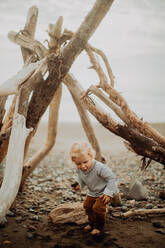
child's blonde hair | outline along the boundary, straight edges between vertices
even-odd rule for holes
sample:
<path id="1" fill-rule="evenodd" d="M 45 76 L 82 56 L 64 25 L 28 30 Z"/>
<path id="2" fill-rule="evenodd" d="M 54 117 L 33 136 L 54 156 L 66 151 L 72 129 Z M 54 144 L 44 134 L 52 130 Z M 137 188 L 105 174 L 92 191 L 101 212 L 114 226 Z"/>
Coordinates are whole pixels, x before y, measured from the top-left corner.
<path id="1" fill-rule="evenodd" d="M 88 143 L 84 142 L 80 143 L 78 142 L 74 142 L 71 147 L 70 152 L 70 157 L 72 161 L 75 159 L 84 156 L 82 157 L 87 156 L 89 156 L 93 158 L 94 158 L 94 154 L 93 150 L 89 147 Z"/>

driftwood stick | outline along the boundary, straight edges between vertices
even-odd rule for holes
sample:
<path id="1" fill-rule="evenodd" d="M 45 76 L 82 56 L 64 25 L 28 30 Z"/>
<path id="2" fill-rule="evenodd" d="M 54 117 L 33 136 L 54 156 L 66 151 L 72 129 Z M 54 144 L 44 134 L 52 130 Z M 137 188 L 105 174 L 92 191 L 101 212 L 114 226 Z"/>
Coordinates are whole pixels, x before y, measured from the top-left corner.
<path id="1" fill-rule="evenodd" d="M 30 174 L 36 167 L 39 163 L 48 153 L 51 150 L 55 143 L 57 134 L 57 126 L 59 109 L 62 91 L 62 86 L 60 85 L 56 92 L 52 101 L 50 105 L 49 114 L 48 131 L 46 143 L 44 145 L 40 150 L 39 152 L 38 152 L 31 158 L 26 162 L 23 169 L 23 173 L 22 177 L 21 186 L 20 190 L 22 190 L 24 184 L 26 179 Z"/>
<path id="2" fill-rule="evenodd" d="M 32 63 L 23 67 L 23 69 L 19 71 L 16 75 L 9 79 L 1 85 L 0 86 L 0 96 L 4 96 L 9 95 L 16 94 L 18 90 L 18 87 L 23 83 L 29 78 L 30 78 L 35 71 L 35 70 L 40 71 L 36 69 L 40 68 L 40 70 L 42 70 L 42 68 L 45 74 L 45 66 L 44 69 L 43 68 L 43 65 L 45 65 L 46 61 L 46 58 L 45 58 L 40 61 L 35 63 Z"/>
<path id="3" fill-rule="evenodd" d="M 165 212 L 165 208 L 159 208 L 157 209 L 136 209 L 138 210 L 133 209 L 127 212 L 122 214 L 121 216 L 126 218 L 131 217 L 136 215 L 140 215 L 153 214 L 164 214 Z"/>
<path id="4" fill-rule="evenodd" d="M 109 109 L 112 109 L 116 114 L 124 123 L 129 124 L 129 122 L 127 122 L 127 118 L 126 120 L 125 116 L 119 107 L 108 98 L 99 88 L 93 85 L 92 84 L 88 90 L 94 94 L 99 98 L 109 107 L 111 108 Z M 88 92 L 87 93 L 88 95 Z"/>
<path id="5" fill-rule="evenodd" d="M 26 21 L 24 28 L 25 29 L 21 31 L 24 35 L 33 39 L 34 39 L 36 28 L 38 16 L 38 8 L 35 6 L 31 6 L 33 7 L 29 8 Z M 29 59 L 29 58 L 33 53 L 34 52 L 30 50 L 26 48 L 25 49 L 22 45 L 21 49 L 24 62 L 26 64 Z"/>
<path id="6" fill-rule="evenodd" d="M 95 69 L 99 77 L 100 81 L 100 88 L 101 86 L 104 90 L 104 86 L 107 85 L 107 79 L 105 74 L 99 63 L 97 61 L 94 55 L 90 46 L 88 44 L 86 47 L 86 51 L 89 56 L 90 60 L 93 65 L 93 69 Z"/>
<path id="7" fill-rule="evenodd" d="M 49 46 L 49 50 L 52 51 L 52 49 L 55 50 L 59 48 L 60 48 L 61 43 L 60 45 L 59 42 L 62 32 L 63 18 L 64 17 L 60 16 L 55 24 L 49 24 L 49 26 L 48 35 L 50 36 L 50 40 L 48 44 Z"/>
<path id="8" fill-rule="evenodd" d="M 73 74 L 70 73 L 66 75 L 65 79 L 68 80 L 69 84 L 72 89 L 72 91 L 81 101 L 85 106 L 90 113 L 101 123 L 104 123 L 109 126 L 111 131 L 116 134 L 117 127 L 117 123 L 110 117 L 110 115 L 104 113 L 103 109 L 97 104 L 94 100 L 87 96 L 88 97 L 82 97 L 83 94 L 84 96 L 84 91 L 83 91 L 81 86 L 78 82 L 73 75 Z"/>
<path id="9" fill-rule="evenodd" d="M 31 38 L 20 33 L 17 33 L 13 31 L 10 31 L 8 34 L 8 38 L 13 42 L 21 46 L 22 47 L 27 49 L 31 51 L 31 55 L 32 53 L 33 52 L 38 55 L 39 59 L 42 59 L 46 54 L 47 56 L 48 52 L 46 48 L 38 41 Z"/>
<path id="10" fill-rule="evenodd" d="M 23 94 L 25 94 L 27 98 L 28 97 L 32 91 L 33 90 L 40 87 L 40 83 L 42 82 L 43 78 L 42 74 L 40 73 L 42 72 L 38 72 L 34 74 L 33 75 L 24 86 L 25 93 Z M 36 126 L 36 128 L 32 130 L 27 138 L 25 145 L 24 156 L 24 160 L 26 157 L 26 156 L 30 142 L 32 138 L 36 132 L 38 126 Z"/>
<path id="11" fill-rule="evenodd" d="M 89 141 L 94 150 L 95 150 L 96 154 L 96 158 L 98 161 L 105 162 L 105 160 L 101 153 L 100 147 L 96 137 L 92 126 L 87 112 L 80 100 L 74 93 L 74 91 L 72 91 L 72 88 L 70 82 L 68 80 L 69 77 L 66 76 L 64 80 L 63 80 L 64 82 L 67 86 L 72 96 L 74 102 L 77 108 L 81 121 L 83 127 Z"/>
<path id="12" fill-rule="evenodd" d="M 34 53 L 36 53 L 38 57 L 38 58 L 42 58 L 46 56 L 47 51 L 45 47 L 39 42 L 34 40 L 37 22 L 38 16 L 38 9 L 36 6 L 32 6 L 29 10 L 27 16 L 26 22 L 24 28 L 24 30 L 21 30 L 19 34 L 23 36 L 18 37 L 18 33 L 17 32 L 16 37 L 13 32 L 9 33 L 8 37 L 10 37 L 12 41 L 16 42 L 17 40 L 21 47 L 22 54 L 24 61 L 24 63 L 27 64 L 31 63 L 31 59 L 33 62 Z M 39 66 L 33 75 L 33 76 L 26 86 L 26 94 L 28 94 L 29 95 L 31 91 L 35 89 L 43 79 L 41 74 L 40 71 L 42 71 L 43 76 L 45 73 L 44 62 L 43 64 Z M 32 138 L 36 132 L 38 125 L 37 125 L 28 136 L 25 143 L 24 156 L 24 161 Z M 31 44 L 27 47 L 23 47 L 23 44 L 27 45 L 28 41 Z M 21 37 L 22 37 L 23 41 L 25 40 L 25 43 L 21 41 Z M 34 48 L 33 49 L 29 49 L 29 47 L 30 47 Z"/>
<path id="13" fill-rule="evenodd" d="M 89 45 L 90 49 L 101 56 L 104 62 L 109 76 L 111 88 L 112 87 L 113 89 L 114 85 L 114 76 L 111 68 L 107 58 L 105 54 L 99 49 L 92 47 L 94 46 Z"/>

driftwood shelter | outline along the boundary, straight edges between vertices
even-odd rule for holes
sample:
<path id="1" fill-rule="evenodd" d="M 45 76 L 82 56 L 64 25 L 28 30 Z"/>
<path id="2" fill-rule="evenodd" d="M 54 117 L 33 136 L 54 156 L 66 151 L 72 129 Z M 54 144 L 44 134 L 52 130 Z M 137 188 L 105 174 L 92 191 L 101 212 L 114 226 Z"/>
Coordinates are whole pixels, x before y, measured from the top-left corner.
<path id="1" fill-rule="evenodd" d="M 143 157 L 143 168 L 149 165 L 150 161 L 153 160 L 165 165 L 165 138 L 154 129 L 147 123 L 140 119 L 130 108 L 126 101 L 115 88 L 114 81 L 114 76 L 107 58 L 102 51 L 88 43 L 89 39 L 95 31 L 102 20 L 111 7 L 113 0 L 96 0 L 95 4 L 75 33 L 66 29 L 62 33 L 63 17 L 60 17 L 55 24 L 49 24 L 48 36 L 49 35 L 48 47 L 46 47 L 34 38 L 36 28 L 38 13 L 38 9 L 35 5 L 29 9 L 26 22 L 24 28 L 18 32 L 10 31 L 8 37 L 10 40 L 20 46 L 24 62 L 24 66 L 16 75 L 5 82 L 0 87 L 0 163 L 6 158 L 6 163 L 4 175 L 0 190 L 0 222 L 14 201 L 19 190 L 21 190 L 26 179 L 52 148 L 56 140 L 58 116 L 60 101 L 62 93 L 62 83 L 66 85 L 78 110 L 82 124 L 91 145 L 96 152 L 96 160 L 104 161 L 99 144 L 88 115 L 89 111 L 105 128 L 124 139 L 128 149 Z M 91 63 L 91 67 L 98 75 L 100 81 L 98 85 L 91 85 L 89 89 L 85 92 L 76 78 L 69 71 L 73 63 L 82 50 L 86 51 L 89 57 Z M 47 132 L 47 139 L 44 146 L 29 160 L 25 159 L 31 139 L 35 134 L 39 123 L 43 115 L 49 106 L 49 118 Z M 121 120 L 118 124 L 97 102 L 97 97 L 114 112 Z M 7 114 L 5 112 L 5 103 L 9 95 L 14 95 L 13 101 Z M 105 63 L 106 73 L 103 69 L 97 58 L 98 57 Z"/>

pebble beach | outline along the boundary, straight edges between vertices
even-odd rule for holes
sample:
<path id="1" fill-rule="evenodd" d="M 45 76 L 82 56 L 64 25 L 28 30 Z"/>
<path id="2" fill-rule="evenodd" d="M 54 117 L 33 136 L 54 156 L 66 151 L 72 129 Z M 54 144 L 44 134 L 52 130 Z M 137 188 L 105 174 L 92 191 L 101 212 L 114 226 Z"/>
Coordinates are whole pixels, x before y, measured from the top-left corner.
<path id="1" fill-rule="evenodd" d="M 48 219 L 48 214 L 55 208 L 66 203 L 83 202 L 86 194 L 86 188 L 78 192 L 73 191 L 71 185 L 75 180 L 75 167 L 71 162 L 69 158 L 69 150 L 72 143 L 77 140 L 87 140 L 84 132 L 80 124 L 76 123 L 59 123 L 57 139 L 53 148 L 45 158 L 40 163 L 26 182 L 23 192 L 18 194 L 15 207 L 8 212 L 7 218 L 7 222 L 0 230 L 1 235 L 0 240 L 0 247 L 5 247 L 3 243 L 9 241 L 11 247 L 42 247 L 41 243 L 47 244 L 44 247 L 78 247 L 74 239 L 68 237 L 68 232 L 75 232 L 75 236 L 80 236 L 81 247 L 88 247 L 79 232 L 79 227 L 52 225 Z M 163 165 L 157 163 L 152 161 L 148 169 L 142 172 L 140 169 L 142 164 L 141 157 L 127 150 L 122 140 L 103 128 L 100 124 L 95 124 L 94 128 L 103 154 L 106 159 L 106 163 L 115 173 L 120 191 L 123 195 L 122 200 L 122 205 L 115 207 L 109 206 L 109 210 L 111 214 L 116 213 L 123 213 L 133 209 L 150 209 L 165 208 L 165 200 L 159 197 L 159 192 L 165 190 L 164 182 L 165 176 Z M 143 184 L 147 191 L 148 198 L 140 201 L 132 200 L 127 197 L 129 186 L 132 180 L 138 180 Z M 34 155 L 41 147 L 44 143 L 46 138 L 47 128 L 46 123 L 41 123 L 35 136 L 32 141 L 28 154 L 28 158 Z M 160 248 L 161 240 L 165 234 L 165 218 L 159 217 L 154 223 L 157 222 L 163 226 L 161 230 L 161 239 L 155 231 L 155 243 L 157 242 L 157 238 L 159 238 L 159 246 L 153 246 Z M 151 124 L 163 135 L 165 135 L 165 123 Z M 122 221 L 118 219 L 113 220 L 110 214 L 110 223 L 106 226 L 108 234 L 109 226 L 115 221 L 119 221 L 122 229 Z M 89 238 L 90 247 L 103 247 L 93 241 Z M 102 243 L 110 242 L 108 236 L 103 238 Z M 117 237 L 117 244 L 123 243 L 122 237 Z M 143 231 L 145 237 L 148 232 L 148 227 Z M 145 218 L 141 218 L 145 226 L 148 221 L 146 222 Z M 66 246 L 66 242 L 71 242 L 71 246 Z M 137 242 L 135 248 L 142 247 Z M 62 237 L 67 240 L 63 243 L 61 240 Z M 152 223 L 150 227 L 154 230 L 154 224 Z M 131 247 L 131 241 L 129 245 L 124 247 Z M 59 246 L 52 246 L 58 243 Z M 129 241 L 125 237 L 125 242 Z M 55 239 L 54 232 L 57 234 Z M 130 232 L 136 232 L 136 229 Z M 23 237 L 20 242 L 20 236 Z M 128 221 L 128 226 L 131 224 Z M 114 247 L 121 247 L 119 246 L 111 246 Z"/>

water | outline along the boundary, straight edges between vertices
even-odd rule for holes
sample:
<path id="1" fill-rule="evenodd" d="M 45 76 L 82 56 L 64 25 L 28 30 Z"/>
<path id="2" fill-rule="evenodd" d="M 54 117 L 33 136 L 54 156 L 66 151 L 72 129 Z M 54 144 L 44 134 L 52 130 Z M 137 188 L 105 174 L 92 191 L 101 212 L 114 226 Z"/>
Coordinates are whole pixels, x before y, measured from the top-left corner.
<path id="1" fill-rule="evenodd" d="M 125 98 L 133 111 L 146 121 L 153 122 L 165 122 L 165 113 L 164 109 L 165 103 L 165 72 L 164 68 L 165 60 L 165 1 L 161 0 L 154 1 L 152 0 L 115 0 L 109 12 L 100 25 L 90 40 L 90 43 L 97 48 L 102 49 L 107 56 L 111 65 L 114 74 L 116 78 L 116 88 Z M 36 38 L 43 43 L 48 37 L 46 32 L 49 23 L 54 23 L 61 14 L 64 18 L 64 27 L 73 31 L 77 29 L 87 13 L 92 7 L 95 1 L 93 0 L 63 0 L 59 1 L 55 0 L 40 1 L 24 0 L 8 0 L 4 1 L 0 0 L 0 47 L 1 83 L 2 83 L 17 72 L 22 67 L 23 63 L 21 53 L 19 47 L 8 40 L 7 35 L 10 30 L 18 31 L 23 28 L 25 21 L 28 8 L 35 3 L 39 8 L 39 16 L 36 34 Z M 93 71 L 89 70 L 90 62 L 84 51 L 73 64 L 71 71 L 86 90 L 92 84 L 98 83 L 98 78 Z M 60 119 L 63 121 L 79 121 L 79 117 L 66 88 L 64 86 L 64 92 L 60 109 Z"/>

